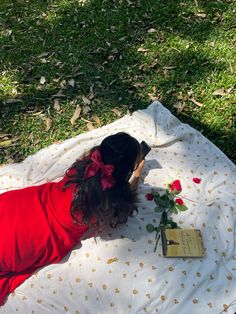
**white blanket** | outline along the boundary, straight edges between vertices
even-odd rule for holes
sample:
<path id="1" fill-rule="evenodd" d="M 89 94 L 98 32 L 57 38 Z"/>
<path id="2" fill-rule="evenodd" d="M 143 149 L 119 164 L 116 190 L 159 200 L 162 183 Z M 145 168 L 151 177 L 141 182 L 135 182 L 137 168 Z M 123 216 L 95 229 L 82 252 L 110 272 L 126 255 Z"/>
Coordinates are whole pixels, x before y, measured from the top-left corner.
<path id="1" fill-rule="evenodd" d="M 56 313 L 95 314 L 116 313 L 120 314 L 135 313 L 193 314 L 224 313 L 233 314 L 236 310 L 236 242 L 236 169 L 234 164 L 215 146 L 200 133 L 189 126 L 182 123 L 158 102 L 154 102 L 147 109 L 127 115 L 111 124 L 46 148 L 31 156 L 21 163 L 0 167 L 0 192 L 12 189 L 59 179 L 70 165 L 86 150 L 99 143 L 105 136 L 124 130 L 139 140 L 145 140 L 153 149 L 147 157 L 143 177 L 138 190 L 140 201 L 138 205 L 139 212 L 137 216 L 129 219 L 127 225 L 121 225 L 114 230 L 110 229 L 100 237 L 85 240 L 60 263 L 44 267 L 19 287 L 9 297 L 5 305 L 0 308 L 0 313 Z M 160 188 L 175 179 L 181 180 L 185 202 L 189 209 L 172 217 L 183 227 L 192 227 L 201 229 L 206 250 L 206 256 L 201 259 L 164 259 L 159 245 L 157 253 L 153 252 L 155 235 L 147 232 L 145 227 L 148 223 L 159 222 L 161 216 L 153 211 L 154 203 L 145 199 L 145 194 L 155 187 Z M 194 176 L 203 180 L 198 186 L 191 181 Z"/>

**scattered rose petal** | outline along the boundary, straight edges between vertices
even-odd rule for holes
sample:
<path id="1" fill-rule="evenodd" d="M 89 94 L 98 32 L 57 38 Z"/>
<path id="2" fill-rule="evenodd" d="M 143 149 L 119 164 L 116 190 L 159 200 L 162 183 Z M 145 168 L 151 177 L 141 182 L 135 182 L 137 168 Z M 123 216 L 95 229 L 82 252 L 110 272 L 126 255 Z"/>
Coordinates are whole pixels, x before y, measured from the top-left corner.
<path id="1" fill-rule="evenodd" d="M 180 205 L 183 205 L 184 203 L 182 199 L 181 198 L 177 198 L 176 200 L 175 198 L 175 202 Z"/>
<path id="2" fill-rule="evenodd" d="M 201 183 L 201 179 L 196 177 L 194 179 L 193 177 L 193 182 L 197 184 L 200 184 Z"/>
<path id="3" fill-rule="evenodd" d="M 148 201 L 152 201 L 154 198 L 153 194 L 151 193 L 147 193 L 145 196 Z"/>

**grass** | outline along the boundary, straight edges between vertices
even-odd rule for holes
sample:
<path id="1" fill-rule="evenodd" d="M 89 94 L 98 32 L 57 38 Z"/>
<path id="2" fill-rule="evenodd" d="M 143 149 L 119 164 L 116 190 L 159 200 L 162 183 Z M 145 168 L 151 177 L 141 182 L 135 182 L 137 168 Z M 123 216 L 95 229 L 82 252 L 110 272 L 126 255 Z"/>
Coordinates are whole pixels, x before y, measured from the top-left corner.
<path id="1" fill-rule="evenodd" d="M 40 1 L 26 0 L 7 1 L 0 0 L 0 139 L 0 163 L 7 163 L 21 160 L 30 154 L 56 141 L 60 141 L 86 131 L 92 127 L 96 127 L 109 123 L 129 111 L 145 108 L 156 97 L 174 114 L 182 121 L 189 124 L 200 131 L 220 148 L 232 161 L 236 163 L 236 117 L 235 74 L 236 70 L 235 55 L 235 9 L 233 0 L 204 1 L 196 0 L 145 0 L 69 0 Z M 72 126 L 70 120 L 77 106 L 82 109 L 81 115 Z M 53 105 L 58 98 L 57 107 Z"/>

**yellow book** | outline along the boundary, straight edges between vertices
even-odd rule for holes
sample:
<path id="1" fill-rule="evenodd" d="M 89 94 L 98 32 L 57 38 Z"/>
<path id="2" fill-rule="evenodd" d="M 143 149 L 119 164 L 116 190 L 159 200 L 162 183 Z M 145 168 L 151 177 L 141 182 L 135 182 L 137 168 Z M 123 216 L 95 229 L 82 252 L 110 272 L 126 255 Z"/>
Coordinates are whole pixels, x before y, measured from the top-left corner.
<path id="1" fill-rule="evenodd" d="M 205 254 L 202 238 L 200 230 L 196 229 L 164 229 L 161 234 L 162 240 L 162 249 L 164 257 L 203 257 Z"/>

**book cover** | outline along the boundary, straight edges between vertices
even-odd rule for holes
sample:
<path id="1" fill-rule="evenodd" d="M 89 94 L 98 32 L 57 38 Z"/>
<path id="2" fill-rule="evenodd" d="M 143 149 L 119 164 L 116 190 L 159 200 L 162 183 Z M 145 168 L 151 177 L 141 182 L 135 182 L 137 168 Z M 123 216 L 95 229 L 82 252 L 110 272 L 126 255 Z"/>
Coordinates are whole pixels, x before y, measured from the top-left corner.
<path id="1" fill-rule="evenodd" d="M 164 257 L 203 257 L 205 254 L 202 238 L 200 230 L 196 229 L 164 229 L 161 234 L 162 240 L 162 249 Z"/>

